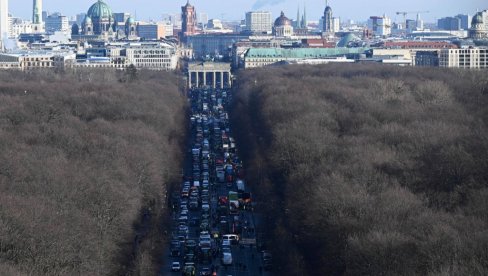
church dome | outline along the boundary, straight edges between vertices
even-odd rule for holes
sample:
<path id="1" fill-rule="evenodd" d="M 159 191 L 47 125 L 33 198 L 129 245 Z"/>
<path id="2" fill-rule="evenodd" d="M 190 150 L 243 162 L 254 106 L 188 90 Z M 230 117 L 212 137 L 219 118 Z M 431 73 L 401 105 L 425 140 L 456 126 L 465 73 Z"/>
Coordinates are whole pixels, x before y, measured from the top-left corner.
<path id="1" fill-rule="evenodd" d="M 93 19 L 97 18 L 102 19 L 111 19 L 112 17 L 112 11 L 110 7 L 102 0 L 98 0 L 97 2 L 92 5 L 89 9 L 87 13 L 87 16 Z"/>
<path id="2" fill-rule="evenodd" d="M 483 19 L 482 14 L 483 13 L 479 12 L 473 17 L 472 22 L 472 26 L 480 24 L 483 24 Z"/>
<path id="3" fill-rule="evenodd" d="M 134 18 L 133 17 L 129 17 L 126 22 L 126 24 L 131 25 L 136 23 Z"/>
<path id="4" fill-rule="evenodd" d="M 84 24 L 92 24 L 92 20 L 89 16 L 85 16 L 83 23 Z"/>
<path id="5" fill-rule="evenodd" d="M 274 25 L 275 27 L 284 26 L 290 26 L 292 25 L 292 21 L 285 16 L 284 13 L 285 12 L 281 12 L 280 18 L 279 16 L 275 21 Z"/>

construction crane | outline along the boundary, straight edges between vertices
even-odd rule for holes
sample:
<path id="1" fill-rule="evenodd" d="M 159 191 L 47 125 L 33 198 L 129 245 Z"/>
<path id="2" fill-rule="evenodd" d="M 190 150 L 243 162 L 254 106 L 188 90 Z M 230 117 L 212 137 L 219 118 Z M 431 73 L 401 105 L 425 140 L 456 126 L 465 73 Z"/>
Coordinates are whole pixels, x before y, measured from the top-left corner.
<path id="1" fill-rule="evenodd" d="M 429 13 L 431 11 L 412 11 L 404 12 L 406 11 L 402 11 L 400 12 L 396 12 L 397 15 L 403 15 L 403 23 L 405 24 L 404 27 L 405 31 L 407 27 L 407 20 L 406 16 L 409 14 L 417 14 L 417 18 L 419 18 L 419 14 L 425 13 Z"/>

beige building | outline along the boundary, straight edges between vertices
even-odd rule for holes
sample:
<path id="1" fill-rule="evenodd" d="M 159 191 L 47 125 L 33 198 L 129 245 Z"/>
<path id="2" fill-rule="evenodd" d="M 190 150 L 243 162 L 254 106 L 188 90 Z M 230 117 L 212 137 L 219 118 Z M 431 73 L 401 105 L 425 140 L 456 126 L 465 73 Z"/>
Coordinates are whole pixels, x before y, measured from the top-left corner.
<path id="1" fill-rule="evenodd" d="M 468 48 L 466 49 L 442 49 L 440 53 L 439 64 L 440 67 L 455 68 L 480 69 L 488 69 L 488 48 Z"/>
<path id="2" fill-rule="evenodd" d="M 33 52 L 4 53 L 0 54 L 0 69 L 14 69 L 27 70 L 40 69 L 61 68 L 70 67 L 74 63 L 76 56 L 74 53 L 68 52 L 60 52 L 38 51 Z"/>

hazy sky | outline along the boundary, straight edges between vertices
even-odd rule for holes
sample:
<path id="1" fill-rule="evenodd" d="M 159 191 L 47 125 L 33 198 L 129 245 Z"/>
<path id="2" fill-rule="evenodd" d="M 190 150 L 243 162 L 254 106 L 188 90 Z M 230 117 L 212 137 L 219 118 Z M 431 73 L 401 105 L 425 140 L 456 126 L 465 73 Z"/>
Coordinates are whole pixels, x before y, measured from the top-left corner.
<path id="1" fill-rule="evenodd" d="M 424 20 L 434 22 L 436 18 L 455 15 L 461 13 L 467 13 L 471 15 L 478 10 L 488 9 L 488 0 L 348 0 L 330 0 L 328 4 L 332 7 L 334 16 L 343 19 L 366 20 L 369 16 L 385 14 L 395 20 L 401 21 L 403 16 L 394 14 L 398 11 L 431 11 L 421 15 Z M 278 16 L 282 9 L 287 16 L 294 19 L 296 15 L 297 6 L 305 3 L 307 7 L 307 20 L 318 20 L 322 14 L 325 7 L 325 0 L 189 0 L 196 8 L 197 12 L 206 12 L 210 18 L 237 19 L 243 19 L 246 11 L 255 9 L 272 11 L 274 17 Z M 187 0 L 105 0 L 112 8 L 113 12 L 137 12 L 137 19 L 142 20 L 152 19 L 160 20 L 162 13 L 175 13 L 180 12 L 180 7 L 185 4 Z M 44 0 L 43 9 L 53 12 L 58 11 L 65 15 L 71 16 L 81 12 L 85 12 L 97 0 Z M 10 14 L 24 18 L 31 18 L 32 0 L 9 0 L 9 6 Z M 408 16 L 414 18 L 414 14 Z"/>

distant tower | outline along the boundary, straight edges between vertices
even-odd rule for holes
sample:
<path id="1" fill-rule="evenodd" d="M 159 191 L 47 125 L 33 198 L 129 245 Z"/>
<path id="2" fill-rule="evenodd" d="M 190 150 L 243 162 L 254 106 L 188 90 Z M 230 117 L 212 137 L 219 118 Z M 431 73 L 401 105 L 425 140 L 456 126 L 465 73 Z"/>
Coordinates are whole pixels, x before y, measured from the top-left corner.
<path id="1" fill-rule="evenodd" d="M 332 10 L 327 1 L 326 2 L 326 7 L 324 12 L 323 23 L 323 31 L 326 33 L 332 33 L 333 31 L 333 23 Z"/>
<path id="2" fill-rule="evenodd" d="M 300 13 L 300 7 L 298 6 L 297 10 L 296 25 L 295 27 L 297 28 L 301 28 Z"/>
<path id="3" fill-rule="evenodd" d="M 33 14 L 32 18 L 33 30 L 35 32 L 43 32 L 42 10 L 42 0 L 33 0 Z"/>
<path id="4" fill-rule="evenodd" d="M 195 34 L 195 31 L 197 22 L 196 18 L 196 14 L 194 6 L 190 5 L 189 1 L 188 0 L 186 5 L 182 7 L 182 34 L 183 36 L 187 36 Z"/>
<path id="5" fill-rule="evenodd" d="M 0 50 L 4 47 L 3 43 L 6 38 L 8 37 L 9 25 L 8 27 L 9 22 L 8 17 L 8 0 L 0 0 L 0 46 L 1 46 Z"/>
<path id="6" fill-rule="evenodd" d="M 304 9 L 302 18 L 301 27 L 302 28 L 306 29 L 307 27 L 307 23 L 306 10 L 306 6 L 304 3 Z"/>

